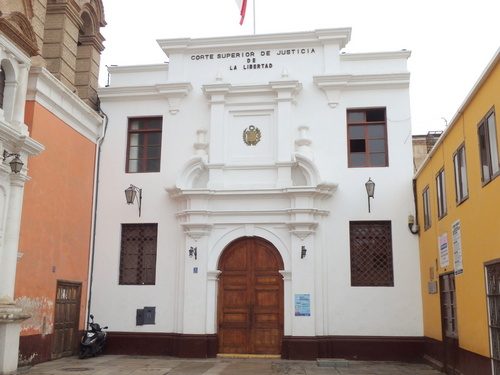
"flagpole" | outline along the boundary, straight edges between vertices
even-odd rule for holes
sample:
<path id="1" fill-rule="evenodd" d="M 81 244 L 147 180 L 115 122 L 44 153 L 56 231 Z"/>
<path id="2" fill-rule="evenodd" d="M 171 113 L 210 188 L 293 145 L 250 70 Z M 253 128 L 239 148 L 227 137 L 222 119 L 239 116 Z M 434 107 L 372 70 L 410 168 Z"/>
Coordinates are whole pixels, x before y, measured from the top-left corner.
<path id="1" fill-rule="evenodd" d="M 255 17 L 256 13 L 255 6 L 255 0 L 253 0 L 253 33 L 255 36 L 256 32 L 256 21 Z"/>

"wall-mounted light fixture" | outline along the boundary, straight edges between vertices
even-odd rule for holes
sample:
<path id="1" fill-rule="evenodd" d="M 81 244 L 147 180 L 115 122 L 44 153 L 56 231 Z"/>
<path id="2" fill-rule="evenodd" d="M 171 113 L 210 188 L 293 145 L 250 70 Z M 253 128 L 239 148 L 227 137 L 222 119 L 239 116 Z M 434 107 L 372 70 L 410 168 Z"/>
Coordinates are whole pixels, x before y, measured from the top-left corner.
<path id="1" fill-rule="evenodd" d="M 369 179 L 365 184 L 367 194 L 368 198 L 368 208 L 370 214 L 370 198 L 374 198 L 375 183 L 369 177 Z"/>
<path id="2" fill-rule="evenodd" d="M 301 259 L 305 258 L 307 251 L 306 247 L 304 246 L 302 246 L 301 251 Z"/>
<path id="3" fill-rule="evenodd" d="M 14 157 L 9 164 L 13 173 L 18 173 L 21 171 L 24 164 L 21 160 L 19 154 L 16 154 L 10 153 L 5 150 L 4 149 L 3 158 L 4 162 L 6 158 L 14 156 Z"/>
<path id="4" fill-rule="evenodd" d="M 197 260 L 197 247 L 190 247 L 189 252 L 189 257 L 192 258 L 194 257 L 195 260 Z"/>
<path id="5" fill-rule="evenodd" d="M 419 226 L 417 223 L 415 226 L 415 219 L 413 215 L 409 215 L 408 218 L 408 227 L 411 233 L 414 234 L 418 234 L 419 232 Z M 413 229 L 414 228 L 416 229 Z"/>
<path id="6" fill-rule="evenodd" d="M 131 184 L 125 191 L 126 200 L 129 205 L 134 203 L 134 200 L 137 200 L 138 204 L 139 214 L 139 218 L 141 215 L 141 211 L 142 193 L 142 189 L 135 186 Z"/>

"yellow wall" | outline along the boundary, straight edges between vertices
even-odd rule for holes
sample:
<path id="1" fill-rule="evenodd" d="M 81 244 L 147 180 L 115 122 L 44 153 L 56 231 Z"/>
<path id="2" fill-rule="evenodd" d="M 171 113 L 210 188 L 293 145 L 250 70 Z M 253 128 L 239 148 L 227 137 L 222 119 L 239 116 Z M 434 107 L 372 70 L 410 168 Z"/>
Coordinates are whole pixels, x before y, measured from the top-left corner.
<path id="1" fill-rule="evenodd" d="M 461 226 L 461 238 L 464 273 L 456 276 L 459 347 L 484 356 L 490 357 L 487 307 L 484 270 L 484 262 L 500 258 L 500 175 L 482 187 L 477 130 L 477 125 L 490 109 L 495 108 L 497 141 L 500 146 L 500 62 L 496 66 L 477 92 L 445 132 L 437 148 L 433 150 L 431 157 L 417 175 L 417 193 L 420 231 L 420 245 L 425 336 L 441 341 L 441 318 L 439 294 L 427 294 L 427 283 L 431 281 L 430 268 L 434 268 L 434 281 L 439 281 L 439 275 L 454 270 L 452 223 L 459 219 Z M 465 142 L 469 198 L 457 207 L 455 189 L 453 153 Z M 435 176 L 444 165 L 445 172 L 447 207 L 447 215 L 438 221 Z M 439 262 L 438 237 L 447 232 L 450 257 L 450 265 L 440 269 Z M 429 184 L 432 225 L 428 230 L 424 229 L 423 214 L 422 191 Z"/>

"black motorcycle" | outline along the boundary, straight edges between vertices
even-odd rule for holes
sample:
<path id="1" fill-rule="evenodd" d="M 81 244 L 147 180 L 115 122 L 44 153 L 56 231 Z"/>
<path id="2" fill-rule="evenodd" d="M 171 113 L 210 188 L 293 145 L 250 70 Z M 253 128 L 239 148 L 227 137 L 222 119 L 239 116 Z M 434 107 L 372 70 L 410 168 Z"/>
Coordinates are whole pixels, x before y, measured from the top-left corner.
<path id="1" fill-rule="evenodd" d="M 85 331 L 81 339 L 81 347 L 80 351 L 79 358 L 82 359 L 92 356 L 96 356 L 97 354 L 101 353 L 106 343 L 106 339 L 107 333 L 101 329 L 108 329 L 107 325 L 101 328 L 99 324 L 94 322 L 94 316 L 90 314 L 91 321 L 87 323 L 91 329 Z"/>

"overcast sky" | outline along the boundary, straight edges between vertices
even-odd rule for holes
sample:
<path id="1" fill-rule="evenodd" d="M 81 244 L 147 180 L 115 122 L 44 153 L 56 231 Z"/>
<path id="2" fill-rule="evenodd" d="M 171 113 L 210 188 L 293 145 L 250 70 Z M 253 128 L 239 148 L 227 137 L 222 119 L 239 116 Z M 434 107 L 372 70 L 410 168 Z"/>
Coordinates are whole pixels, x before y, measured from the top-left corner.
<path id="1" fill-rule="evenodd" d="M 256 34 L 304 31 L 327 28 L 352 27 L 351 40 L 345 48 L 346 53 L 355 52 L 392 51 L 404 49 L 412 51 L 408 64 L 411 75 L 410 93 L 411 97 L 413 134 L 424 134 L 433 130 L 444 130 L 446 122 L 451 120 L 473 86 L 500 46 L 500 0 L 310 0 L 255 0 L 256 12 Z M 107 26 L 100 30 L 106 39 L 101 61 L 102 66 L 100 81 L 103 86 L 106 82 L 107 73 L 105 65 L 128 65 L 161 63 L 168 60 L 155 40 L 183 37 L 197 38 L 254 34 L 253 0 L 248 0 L 247 14 L 243 26 L 239 25 L 239 11 L 234 0 L 103 0 Z"/>

